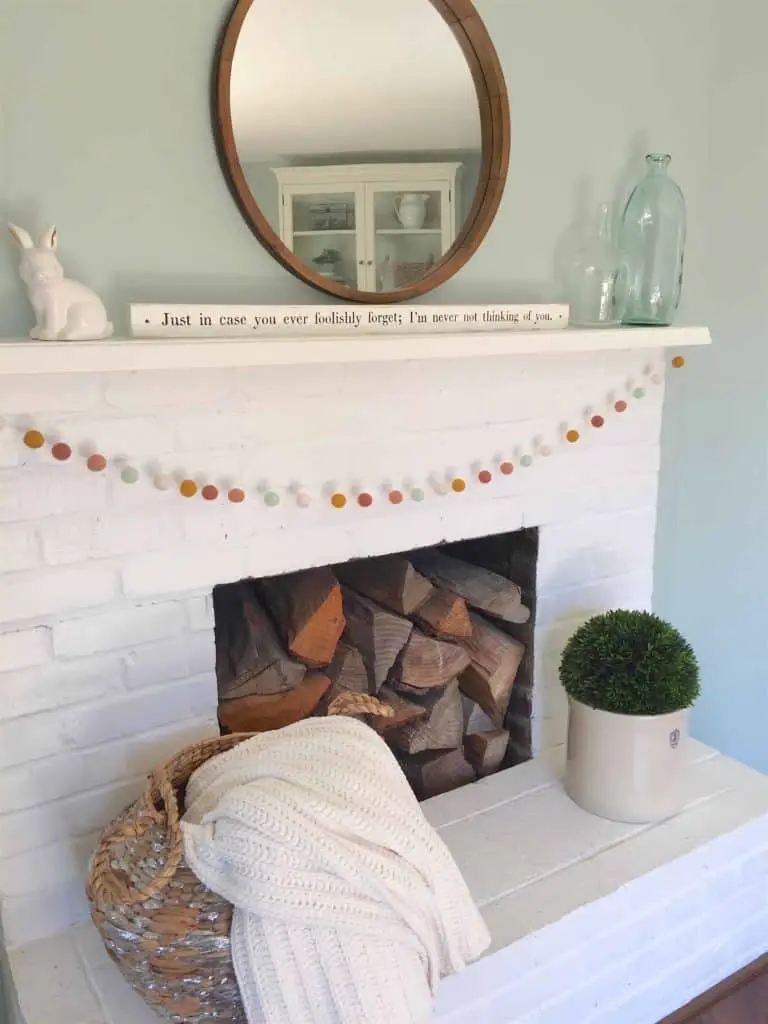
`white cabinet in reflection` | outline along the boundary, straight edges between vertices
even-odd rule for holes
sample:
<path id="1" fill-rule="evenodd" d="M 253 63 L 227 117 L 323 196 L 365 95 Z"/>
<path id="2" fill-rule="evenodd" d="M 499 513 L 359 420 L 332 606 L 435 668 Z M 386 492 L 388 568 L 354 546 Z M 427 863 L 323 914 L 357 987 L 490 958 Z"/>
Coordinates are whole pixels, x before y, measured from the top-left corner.
<path id="1" fill-rule="evenodd" d="M 283 243 L 317 272 L 334 281 L 366 291 L 387 292 L 397 290 L 422 277 L 450 249 L 456 237 L 457 223 L 463 223 L 460 194 L 462 163 L 420 163 L 358 164 L 272 168 L 278 183 L 279 234 Z"/>

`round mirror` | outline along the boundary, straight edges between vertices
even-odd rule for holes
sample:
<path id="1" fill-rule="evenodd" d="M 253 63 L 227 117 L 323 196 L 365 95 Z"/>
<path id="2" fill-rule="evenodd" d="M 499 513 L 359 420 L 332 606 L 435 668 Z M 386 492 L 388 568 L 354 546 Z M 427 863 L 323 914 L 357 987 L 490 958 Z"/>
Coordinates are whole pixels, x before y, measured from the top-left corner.
<path id="1" fill-rule="evenodd" d="M 238 0 L 224 33 L 216 73 L 216 128 L 222 162 L 239 206 L 258 238 L 287 269 L 308 283 L 340 299 L 374 302 L 404 301 L 425 293 L 452 277 L 476 249 L 493 220 L 503 192 L 509 155 L 509 111 L 503 76 L 496 52 L 471 0 Z"/>

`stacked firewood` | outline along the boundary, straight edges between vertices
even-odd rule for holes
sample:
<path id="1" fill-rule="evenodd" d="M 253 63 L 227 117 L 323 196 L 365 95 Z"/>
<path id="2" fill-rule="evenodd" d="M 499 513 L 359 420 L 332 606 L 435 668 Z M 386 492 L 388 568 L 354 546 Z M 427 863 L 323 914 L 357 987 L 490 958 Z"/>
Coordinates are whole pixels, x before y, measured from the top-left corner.
<path id="1" fill-rule="evenodd" d="M 387 556 L 217 587 L 214 593 L 220 724 L 229 733 L 277 728 L 311 715 L 325 714 L 330 703 L 344 692 L 373 695 L 391 710 L 389 715 L 365 715 L 365 720 L 387 740 L 419 799 L 442 793 L 502 767 L 510 737 L 503 724 L 525 648 L 504 626 L 525 624 L 530 613 L 515 582 L 432 548 L 402 556 Z"/>

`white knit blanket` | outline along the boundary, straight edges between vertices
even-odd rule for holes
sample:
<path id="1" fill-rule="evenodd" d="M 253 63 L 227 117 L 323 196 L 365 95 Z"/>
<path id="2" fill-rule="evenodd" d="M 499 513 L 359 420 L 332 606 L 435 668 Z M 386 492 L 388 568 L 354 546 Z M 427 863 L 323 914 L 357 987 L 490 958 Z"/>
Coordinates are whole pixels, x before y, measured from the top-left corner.
<path id="1" fill-rule="evenodd" d="M 439 978 L 458 971 L 486 949 L 491 939 L 448 849 L 424 817 L 393 755 L 375 732 L 358 721 L 344 717 L 311 718 L 277 731 L 262 734 L 205 763 L 190 779 L 183 825 L 186 860 L 204 884 L 235 905 L 231 952 L 249 1024 L 428 1024 Z"/>

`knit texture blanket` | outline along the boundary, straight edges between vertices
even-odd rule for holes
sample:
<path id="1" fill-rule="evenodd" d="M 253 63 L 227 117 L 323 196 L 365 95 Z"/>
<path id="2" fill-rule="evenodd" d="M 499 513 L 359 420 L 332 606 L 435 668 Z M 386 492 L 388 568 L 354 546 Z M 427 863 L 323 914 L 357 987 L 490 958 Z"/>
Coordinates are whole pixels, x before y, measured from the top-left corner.
<path id="1" fill-rule="evenodd" d="M 459 971 L 486 949 L 491 939 L 450 852 L 425 818 L 395 758 L 375 731 L 350 717 L 309 718 L 277 731 L 261 734 L 208 761 L 190 777 L 183 827 L 186 861 L 204 884 L 233 904 L 232 950 L 235 969 L 249 1024 L 428 1024 L 439 978 Z"/>

